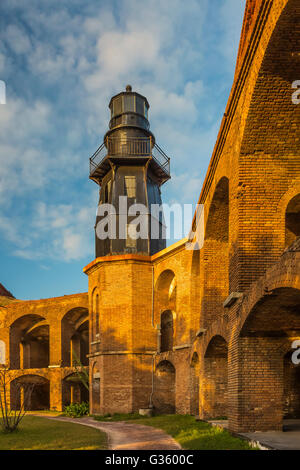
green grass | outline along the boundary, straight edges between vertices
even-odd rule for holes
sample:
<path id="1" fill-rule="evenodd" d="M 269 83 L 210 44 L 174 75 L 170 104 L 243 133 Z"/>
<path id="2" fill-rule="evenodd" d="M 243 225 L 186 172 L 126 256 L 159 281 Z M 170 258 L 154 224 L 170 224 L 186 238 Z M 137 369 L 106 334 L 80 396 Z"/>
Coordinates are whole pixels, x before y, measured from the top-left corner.
<path id="1" fill-rule="evenodd" d="M 26 415 L 41 415 L 57 417 L 61 416 L 65 416 L 65 415 L 62 411 L 46 410 L 39 410 L 35 411 L 26 411 Z"/>
<path id="2" fill-rule="evenodd" d="M 127 415 L 117 414 L 110 417 L 108 416 L 98 416 L 94 418 L 99 421 L 130 421 L 134 423 L 152 426 L 161 429 L 170 435 L 179 442 L 183 449 L 198 450 L 254 450 L 247 441 L 234 437 L 227 431 L 217 427 L 214 427 L 205 422 L 195 420 L 195 417 L 187 415 L 172 415 L 156 416 L 149 418 L 135 414 Z"/>
<path id="3" fill-rule="evenodd" d="M 81 425 L 67 422 L 60 422 L 45 418 L 30 416 L 29 415 L 24 417 L 17 431 L 12 433 L 4 433 L 0 430 L 0 450 L 100 450 L 107 449 L 107 441 L 106 434 L 96 429 Z"/>

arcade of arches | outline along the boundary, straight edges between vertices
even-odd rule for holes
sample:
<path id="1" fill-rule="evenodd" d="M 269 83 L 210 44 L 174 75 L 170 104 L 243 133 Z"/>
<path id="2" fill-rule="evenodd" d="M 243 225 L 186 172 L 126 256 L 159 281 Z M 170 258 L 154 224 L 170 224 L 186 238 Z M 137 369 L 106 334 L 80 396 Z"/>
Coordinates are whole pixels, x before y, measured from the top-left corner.
<path id="1" fill-rule="evenodd" d="M 7 326 L 0 330 L 3 351 L 1 355 L 6 360 L 1 363 L 9 365 L 9 385 L 10 403 L 13 408 L 19 408 L 21 401 L 27 409 L 37 410 L 44 409 L 50 409 L 62 410 L 64 405 L 74 402 L 88 401 L 88 391 L 78 379 L 76 368 L 88 367 L 89 333 L 88 294 L 79 294 L 37 301 L 17 301 L 12 298 L 4 312 L 4 321 Z"/>

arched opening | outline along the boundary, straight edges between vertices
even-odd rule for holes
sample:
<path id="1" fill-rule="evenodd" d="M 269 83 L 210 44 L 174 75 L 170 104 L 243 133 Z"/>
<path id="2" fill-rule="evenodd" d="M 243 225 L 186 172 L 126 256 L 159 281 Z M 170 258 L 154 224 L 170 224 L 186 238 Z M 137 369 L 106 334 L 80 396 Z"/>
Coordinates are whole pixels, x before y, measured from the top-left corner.
<path id="1" fill-rule="evenodd" d="M 10 390 L 11 410 L 20 410 L 21 405 L 26 411 L 47 410 L 50 408 L 50 382 L 46 378 L 36 375 L 24 375 L 13 380 L 10 384 Z"/>
<path id="2" fill-rule="evenodd" d="M 170 270 L 164 270 L 160 275 L 156 282 L 155 287 L 155 300 L 157 309 L 161 311 L 168 309 L 172 310 L 176 310 L 176 280 L 174 272 Z"/>
<path id="3" fill-rule="evenodd" d="M 284 194 L 290 189 L 293 180 L 299 179 L 299 106 L 291 105 L 291 84 L 296 80 L 295 76 L 300 77 L 300 61 L 295 59 L 299 52 L 299 38 L 300 4 L 299 0 L 289 0 L 272 6 L 275 15 L 270 15 L 258 46 L 262 52 L 255 55 L 252 65 L 253 87 L 249 84 L 248 90 L 249 108 L 245 108 L 243 114 L 245 118 L 240 121 L 243 130 L 240 135 L 242 139 L 239 156 L 239 169 L 240 187 L 237 195 L 239 208 L 238 219 L 240 238 L 231 248 L 233 252 L 231 257 L 235 266 L 239 265 L 239 272 L 233 291 L 243 291 L 265 273 L 266 269 L 277 261 L 282 251 L 281 232 L 284 228 L 284 220 L 282 224 L 275 209 Z M 252 2 L 258 4 L 271 4 L 271 2 Z"/>
<path id="4" fill-rule="evenodd" d="M 175 275 L 172 270 L 164 270 L 159 276 L 155 284 L 154 295 L 156 317 L 161 326 L 160 352 L 172 350 L 173 346 L 174 331 L 173 316 L 172 312 L 176 312 L 177 283 Z"/>
<path id="5" fill-rule="evenodd" d="M 190 393 L 191 405 L 190 407 L 191 411 L 190 411 L 192 415 L 198 416 L 199 414 L 199 357 L 197 353 L 198 352 L 194 352 L 191 363 L 190 368 Z"/>
<path id="6" fill-rule="evenodd" d="M 173 350 L 173 315 L 172 311 L 168 310 L 161 314 L 161 345 L 160 352 L 171 351 Z"/>
<path id="7" fill-rule="evenodd" d="M 88 320 L 85 320 L 80 324 L 71 338 L 71 364 L 73 365 L 79 362 L 83 365 L 88 365 L 88 360 L 87 356 L 89 352 L 88 333 Z"/>
<path id="8" fill-rule="evenodd" d="M 73 373 L 64 378 L 62 382 L 62 402 L 64 407 L 70 404 L 76 403 L 89 402 L 89 392 L 78 376 L 77 374 Z"/>
<path id="9" fill-rule="evenodd" d="M 300 194 L 296 195 L 289 203 L 286 210 L 285 221 L 285 246 L 287 247 L 291 245 L 296 239 L 296 238 L 300 237 Z"/>
<path id="10" fill-rule="evenodd" d="M 294 416 L 300 418 L 298 403 L 299 405 L 300 374 L 297 368 L 291 361 L 291 353 L 284 354 L 284 349 L 289 351 L 295 338 L 300 338 L 300 290 L 293 288 L 284 287 L 273 290 L 270 294 L 265 296 L 258 301 L 247 318 L 241 331 L 239 341 L 240 385 L 239 403 L 240 411 L 243 415 L 243 429 L 253 431 L 282 430 L 283 418 Z"/>
<path id="11" fill-rule="evenodd" d="M 87 366 L 88 364 L 88 359 L 87 355 L 89 350 L 89 338 L 88 309 L 79 307 L 73 309 L 66 313 L 62 320 L 62 363 L 63 367 L 69 367 L 75 364 L 79 361 L 82 365 Z"/>
<path id="12" fill-rule="evenodd" d="M 97 362 L 96 361 L 93 365 L 92 370 L 92 377 L 91 398 L 91 412 L 95 414 L 100 414 L 100 372 L 99 367 Z"/>
<path id="13" fill-rule="evenodd" d="M 219 182 L 216 187 L 212 201 L 210 205 L 205 229 L 203 261 L 204 275 L 204 288 L 203 301 L 202 305 L 204 314 L 203 318 L 205 325 L 209 324 L 216 319 L 222 308 L 222 304 L 227 297 L 229 292 L 229 253 L 228 249 L 229 231 L 229 181 L 227 177 L 223 177 Z"/>
<path id="14" fill-rule="evenodd" d="M 294 364 L 292 358 L 294 351 L 289 351 L 284 357 L 284 400 L 283 419 L 296 419 L 300 420 L 300 364 Z"/>
<path id="15" fill-rule="evenodd" d="M 20 369 L 47 368 L 49 365 L 49 326 L 44 318 L 38 315 L 25 315 L 16 320 L 10 327 L 10 369 Z"/>
<path id="16" fill-rule="evenodd" d="M 161 414 L 175 414 L 175 369 L 173 365 L 168 361 L 164 360 L 159 363 L 156 368 L 155 375 L 155 381 L 153 401 L 154 407 L 157 412 Z"/>
<path id="17" fill-rule="evenodd" d="M 201 383 L 201 413 L 202 418 L 219 418 L 227 417 L 227 403 L 228 365 L 228 346 L 226 341 L 222 336 L 216 335 L 211 340 L 206 350 L 204 358 L 204 364 L 203 377 Z"/>

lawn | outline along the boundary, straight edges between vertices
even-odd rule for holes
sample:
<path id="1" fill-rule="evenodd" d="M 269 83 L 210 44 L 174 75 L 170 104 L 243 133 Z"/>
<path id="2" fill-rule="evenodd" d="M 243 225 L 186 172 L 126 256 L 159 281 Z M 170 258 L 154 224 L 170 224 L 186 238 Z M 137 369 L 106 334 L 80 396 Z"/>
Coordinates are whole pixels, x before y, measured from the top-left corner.
<path id="1" fill-rule="evenodd" d="M 183 449 L 196 450 L 254 450 L 247 441 L 234 437 L 227 431 L 213 426 L 205 422 L 195 420 L 195 417 L 187 415 L 173 415 L 155 416 L 150 418 L 142 417 L 137 414 L 127 415 L 117 414 L 110 417 L 104 417 L 98 416 L 94 419 L 101 421 L 129 421 L 134 423 L 152 426 L 163 430 L 180 443 Z"/>
<path id="2" fill-rule="evenodd" d="M 30 416 L 29 415 L 24 417 L 17 431 L 12 433 L 3 433 L 0 429 L 0 450 L 100 450 L 107 449 L 107 439 L 105 434 L 96 429 L 77 424 L 56 421 L 45 418 Z"/>

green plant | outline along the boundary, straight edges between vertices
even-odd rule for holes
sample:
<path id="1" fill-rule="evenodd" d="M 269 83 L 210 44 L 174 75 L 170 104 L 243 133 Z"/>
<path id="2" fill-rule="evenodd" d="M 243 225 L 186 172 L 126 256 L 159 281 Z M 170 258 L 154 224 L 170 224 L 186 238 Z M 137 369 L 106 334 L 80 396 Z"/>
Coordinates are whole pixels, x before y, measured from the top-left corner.
<path id="1" fill-rule="evenodd" d="M 35 384 L 29 383 L 22 383 L 17 381 L 15 384 L 15 393 L 21 397 L 21 394 L 23 394 L 23 399 L 20 399 L 19 409 L 11 409 L 9 402 L 9 386 L 13 380 L 9 378 L 9 370 L 7 366 L 1 364 L 0 369 L 0 424 L 2 428 L 4 433 L 10 433 L 16 431 L 20 423 L 24 417 L 27 409 L 30 409 L 31 401 L 31 397 Z"/>
<path id="2" fill-rule="evenodd" d="M 88 414 L 89 412 L 89 405 L 86 401 L 81 403 L 73 403 L 67 406 L 65 406 L 64 410 L 64 414 L 67 416 L 74 418 L 78 418 Z"/>
<path id="3" fill-rule="evenodd" d="M 75 374 L 86 389 L 89 390 L 89 375 L 87 371 L 86 367 L 83 366 L 80 360 L 76 354 L 74 350 L 72 352 L 73 359 L 72 364 L 75 369 Z"/>

